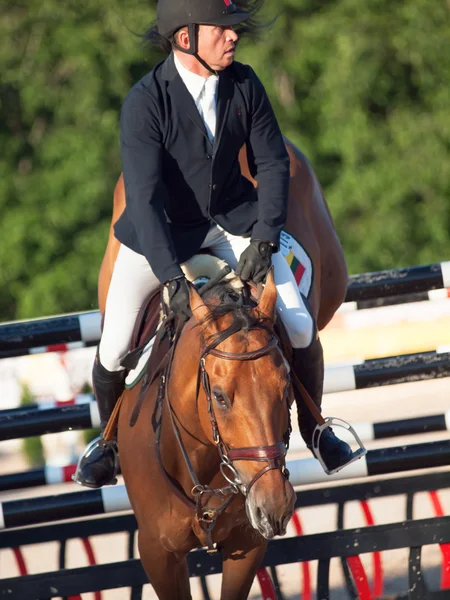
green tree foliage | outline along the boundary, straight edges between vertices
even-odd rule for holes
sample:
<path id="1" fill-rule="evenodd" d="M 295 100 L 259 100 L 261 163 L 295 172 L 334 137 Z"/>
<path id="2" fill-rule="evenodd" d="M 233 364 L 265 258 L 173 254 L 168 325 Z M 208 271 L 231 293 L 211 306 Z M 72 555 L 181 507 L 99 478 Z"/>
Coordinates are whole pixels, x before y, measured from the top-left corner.
<path id="1" fill-rule="evenodd" d="M 351 273 L 446 260 L 450 257 L 450 113 L 449 109 L 450 47 L 450 4 L 444 0 L 401 0 L 394 2 L 387 0 L 287 0 L 272 34 L 265 44 L 247 50 L 249 59 L 259 64 L 263 80 L 274 102 L 284 133 L 301 146 L 312 162 L 325 189 L 350 268 Z"/>
<path id="2" fill-rule="evenodd" d="M 113 189 L 121 169 L 118 139 L 118 118 L 122 100 L 136 79 L 150 69 L 155 59 L 140 47 L 141 40 L 132 32 L 141 32 L 154 15 L 145 2 L 120 2 L 116 0 L 80 0 L 65 2 L 54 0 L 28 0 L 4 5 L 0 8 L 0 146 L 3 150 L 0 160 L 0 240 L 0 288 L 0 313 L 3 318 L 38 316 L 74 310 L 87 310 L 97 306 L 96 290 L 98 270 L 105 247 L 111 214 Z"/>
<path id="3" fill-rule="evenodd" d="M 259 43 L 242 43 L 237 59 L 252 64 L 267 88 L 284 133 L 302 148 L 313 164 L 324 187 L 345 250 L 351 273 L 444 260 L 450 257 L 450 122 L 449 99 L 450 51 L 449 3 L 445 0 L 365 0 L 266 0 L 267 16 L 279 15 L 276 22 Z M 154 17 L 154 1 L 86 0 L 29 0 L 1 5 L 0 10 L 0 232 L 0 314 L 2 319 L 43 315 L 95 307 L 97 274 L 107 237 L 114 185 L 120 172 L 118 121 L 121 102 L 133 83 L 152 67 L 159 55 L 143 49 L 135 32 L 142 33 Z"/>
<path id="4" fill-rule="evenodd" d="M 35 436 L 33 437 L 29 437 L 22 440 L 22 450 L 29 466 L 34 467 L 44 466 L 45 462 L 45 454 L 43 444 L 40 436 Z M 22 384 L 21 406 L 26 406 L 36 401 L 35 400 L 30 389 L 26 384 Z"/>

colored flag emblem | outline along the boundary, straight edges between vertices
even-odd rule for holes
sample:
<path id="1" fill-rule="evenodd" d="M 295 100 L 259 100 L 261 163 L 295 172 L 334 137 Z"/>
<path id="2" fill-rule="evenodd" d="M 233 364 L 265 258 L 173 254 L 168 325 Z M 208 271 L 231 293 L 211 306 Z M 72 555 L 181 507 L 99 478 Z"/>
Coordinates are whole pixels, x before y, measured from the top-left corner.
<path id="1" fill-rule="evenodd" d="M 294 276 L 297 285 L 299 285 L 305 271 L 305 267 L 301 264 L 291 251 L 285 258 Z"/>
<path id="2" fill-rule="evenodd" d="M 224 2 L 227 7 L 231 5 L 232 4 L 232 0 L 224 0 Z"/>

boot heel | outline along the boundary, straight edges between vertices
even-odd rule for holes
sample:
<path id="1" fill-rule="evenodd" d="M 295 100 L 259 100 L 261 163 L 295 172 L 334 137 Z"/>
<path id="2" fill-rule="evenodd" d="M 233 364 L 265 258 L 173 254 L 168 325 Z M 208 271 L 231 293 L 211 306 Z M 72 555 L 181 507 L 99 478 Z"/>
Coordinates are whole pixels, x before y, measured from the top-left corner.
<path id="1" fill-rule="evenodd" d="M 98 437 L 89 444 L 80 458 L 78 462 L 76 470 L 72 478 L 73 481 L 80 485 L 91 488 L 96 489 L 106 485 L 114 485 L 118 482 L 116 476 L 120 469 L 117 445 L 115 441 L 105 441 L 102 437 Z"/>

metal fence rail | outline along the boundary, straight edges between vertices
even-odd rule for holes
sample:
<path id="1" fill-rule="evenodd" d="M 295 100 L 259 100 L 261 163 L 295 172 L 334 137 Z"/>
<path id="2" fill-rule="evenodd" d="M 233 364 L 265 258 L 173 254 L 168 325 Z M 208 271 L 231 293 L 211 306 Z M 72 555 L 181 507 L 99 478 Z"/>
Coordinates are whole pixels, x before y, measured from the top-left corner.
<path id="1" fill-rule="evenodd" d="M 329 572 L 330 560 L 335 557 L 354 557 L 354 549 L 358 547 L 358 553 L 366 553 L 404 548 L 410 548 L 408 575 L 409 583 L 409 600 L 423 600 L 427 598 L 445 598 L 442 592 L 428 593 L 420 566 L 421 550 L 423 546 L 435 544 L 437 539 L 444 543 L 450 542 L 450 517 L 441 517 L 370 527 L 353 529 L 270 541 L 263 563 L 265 567 L 315 560 L 319 561 L 317 584 L 318 598 L 325 599 L 329 597 Z M 63 569 L 55 572 L 4 579 L 0 581 L 0 597 L 28 600 L 44 599 L 110 589 L 141 586 L 149 582 L 138 559 L 128 561 L 74 569 Z M 188 560 L 190 576 L 203 576 L 220 573 L 222 569 L 222 560 L 220 555 L 210 555 L 204 549 L 189 553 Z"/>

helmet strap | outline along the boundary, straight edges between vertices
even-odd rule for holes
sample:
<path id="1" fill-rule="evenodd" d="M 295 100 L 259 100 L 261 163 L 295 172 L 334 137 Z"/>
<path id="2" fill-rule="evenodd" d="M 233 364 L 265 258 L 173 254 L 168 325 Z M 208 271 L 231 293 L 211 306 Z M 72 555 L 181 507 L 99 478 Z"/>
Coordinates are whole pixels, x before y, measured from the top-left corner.
<path id="1" fill-rule="evenodd" d="M 217 75 L 217 71 L 213 69 L 199 56 L 198 51 L 198 45 L 197 41 L 198 35 L 198 24 L 188 24 L 188 33 L 190 45 L 188 49 L 181 48 L 176 42 L 172 42 L 174 47 L 178 50 L 187 54 L 192 55 L 213 75 Z"/>

